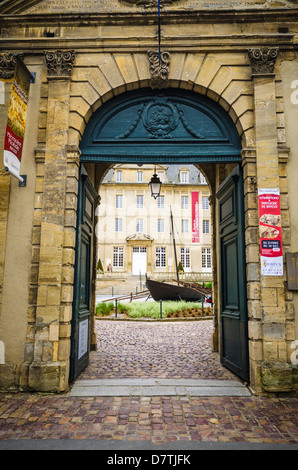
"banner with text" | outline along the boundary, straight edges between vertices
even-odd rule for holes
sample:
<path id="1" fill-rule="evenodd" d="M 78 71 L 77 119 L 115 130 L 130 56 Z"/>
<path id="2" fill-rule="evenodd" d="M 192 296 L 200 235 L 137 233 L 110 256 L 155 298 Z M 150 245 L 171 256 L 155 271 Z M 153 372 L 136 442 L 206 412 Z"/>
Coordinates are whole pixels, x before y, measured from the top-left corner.
<path id="1" fill-rule="evenodd" d="M 199 238 L 199 192 L 195 191 L 191 193 L 192 195 L 192 242 L 195 243 L 199 243 L 200 239 Z"/>
<path id="2" fill-rule="evenodd" d="M 279 276 L 283 275 L 282 237 L 281 228 L 280 197 L 280 193 L 279 189 L 258 189 L 259 207 L 259 216 L 260 238 L 261 266 L 261 274 L 271 276 Z"/>
<path id="3" fill-rule="evenodd" d="M 22 154 L 23 143 L 25 131 L 27 114 L 28 98 L 30 83 L 30 79 L 28 75 L 21 65 L 17 61 L 15 69 L 14 81 L 12 87 L 10 102 L 8 111 L 8 115 L 4 146 L 4 165 L 9 172 L 18 178 L 20 177 L 20 166 Z"/>

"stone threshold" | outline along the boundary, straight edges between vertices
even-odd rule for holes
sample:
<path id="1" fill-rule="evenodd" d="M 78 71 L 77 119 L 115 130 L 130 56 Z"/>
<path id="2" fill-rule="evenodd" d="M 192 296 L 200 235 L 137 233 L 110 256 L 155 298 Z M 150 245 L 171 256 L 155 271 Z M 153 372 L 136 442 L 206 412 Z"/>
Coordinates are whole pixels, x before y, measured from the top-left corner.
<path id="1" fill-rule="evenodd" d="M 88 380 L 77 380 L 72 387 L 69 393 L 70 397 L 95 396 L 173 396 L 206 397 L 214 396 L 241 397 L 249 397 L 251 394 L 247 387 L 239 381 L 227 380 L 219 380 L 171 379 L 90 379 Z"/>
<path id="2" fill-rule="evenodd" d="M 174 318 L 172 317 L 168 318 L 162 317 L 164 318 L 152 318 L 148 317 L 134 318 L 129 318 L 125 317 L 121 314 L 118 314 L 116 318 L 113 313 L 113 316 L 103 317 L 99 317 L 95 316 L 95 319 L 101 321 L 116 321 L 147 322 L 177 322 L 198 321 L 211 320 L 215 317 L 211 316 L 199 317 L 180 317 Z"/>

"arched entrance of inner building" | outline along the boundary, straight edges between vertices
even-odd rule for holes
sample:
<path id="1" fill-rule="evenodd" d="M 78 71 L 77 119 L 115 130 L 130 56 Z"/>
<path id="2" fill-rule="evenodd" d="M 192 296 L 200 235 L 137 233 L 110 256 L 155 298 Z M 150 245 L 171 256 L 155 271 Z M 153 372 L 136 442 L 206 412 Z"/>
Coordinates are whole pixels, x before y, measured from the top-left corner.
<path id="1" fill-rule="evenodd" d="M 88 336 L 90 329 L 90 315 L 91 287 L 92 216 L 92 199 L 96 195 L 90 188 L 90 182 L 84 171 L 84 164 L 151 163 L 169 164 L 182 163 L 201 165 L 227 165 L 234 170 L 221 184 L 217 194 L 217 244 L 219 249 L 218 264 L 220 328 L 220 348 L 221 362 L 244 380 L 248 380 L 247 306 L 246 295 L 243 205 L 243 185 L 241 165 L 241 140 L 232 119 L 220 106 L 207 97 L 179 89 L 169 89 L 161 92 L 148 89 L 142 89 L 137 91 L 124 93 L 108 101 L 93 114 L 87 125 L 80 145 L 82 167 L 79 188 L 79 192 L 75 282 L 74 291 L 72 343 L 70 380 L 75 379 L 88 362 Z"/>

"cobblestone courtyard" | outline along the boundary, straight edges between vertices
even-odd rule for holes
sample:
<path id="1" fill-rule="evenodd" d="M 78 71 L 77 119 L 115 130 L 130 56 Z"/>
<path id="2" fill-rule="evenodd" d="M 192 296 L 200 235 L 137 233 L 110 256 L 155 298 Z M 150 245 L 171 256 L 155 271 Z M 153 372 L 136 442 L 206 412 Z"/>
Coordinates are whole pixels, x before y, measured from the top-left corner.
<path id="1" fill-rule="evenodd" d="M 141 442 L 145 445 L 147 441 L 162 449 L 164 444 L 181 442 L 204 443 L 272 444 L 298 445 L 298 432 L 297 419 L 298 399 L 294 397 L 265 397 L 257 396 L 245 397 L 137 396 L 105 396 L 73 397 L 66 393 L 58 395 L 26 393 L 1 393 L 0 398 L 0 448 L 9 440 L 43 440 L 79 440 L 105 441 L 127 443 Z M 203 378 L 224 380 L 237 378 L 220 365 L 218 353 L 211 353 L 210 340 L 212 329 L 212 321 L 169 323 L 98 321 L 96 326 L 98 333 L 98 351 L 91 353 L 90 364 L 78 379 L 118 378 L 125 377 Z"/>
<path id="2" fill-rule="evenodd" d="M 206 320 L 202 321 L 170 322 L 161 323 L 157 322 L 121 321 L 96 321 L 96 326 L 98 350 L 90 354 L 90 363 L 79 379 L 118 378 L 147 378 L 152 377 L 156 378 L 215 379 L 237 380 L 236 376 L 220 364 L 219 354 L 211 351 L 211 337 L 213 326 L 213 320 Z"/>

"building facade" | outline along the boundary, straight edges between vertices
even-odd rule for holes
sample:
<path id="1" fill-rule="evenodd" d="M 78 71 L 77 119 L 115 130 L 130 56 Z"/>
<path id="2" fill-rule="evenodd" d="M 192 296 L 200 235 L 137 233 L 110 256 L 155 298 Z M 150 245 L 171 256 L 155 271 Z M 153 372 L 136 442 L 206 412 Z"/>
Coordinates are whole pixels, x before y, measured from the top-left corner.
<path id="1" fill-rule="evenodd" d="M 176 279 L 175 256 L 177 257 L 177 264 L 181 263 L 181 278 L 204 281 L 212 279 L 211 225 L 209 201 L 209 189 L 206 179 L 196 167 L 190 165 L 178 166 L 147 165 L 119 164 L 109 171 L 100 186 L 100 204 L 97 211 L 98 257 L 101 261 L 105 274 L 99 274 L 102 281 L 111 277 L 147 275 L 151 278 Z M 155 171 L 162 183 L 160 195 L 156 200 L 152 197 L 148 184 Z M 174 238 L 171 219 L 171 212 L 173 216 Z M 174 251 L 176 246 L 176 256 Z"/>
<path id="2" fill-rule="evenodd" d="M 295 257 L 298 251 L 297 200 L 298 149 L 296 143 L 298 108 L 297 6 L 294 1 L 262 2 L 247 0 L 214 4 L 201 0 L 174 0 L 163 2 L 159 29 L 156 1 L 114 0 L 107 1 L 87 0 L 3 0 L 0 5 L 0 145 L 3 150 L 7 143 L 6 125 L 16 63 L 21 61 L 35 78 L 30 85 L 27 116 L 20 171 L 28 179 L 23 185 L 1 165 L 0 176 L 0 388 L 58 392 L 65 390 L 88 363 L 89 351 L 96 346 L 93 317 L 96 273 L 95 214 L 101 182 L 109 169 L 120 164 L 193 164 L 205 175 L 210 191 L 212 237 L 214 320 L 213 349 L 219 351 L 222 362 L 246 381 L 256 393 L 289 392 L 297 388 L 298 297 Z M 290 277 L 289 258 L 294 270 Z"/>

